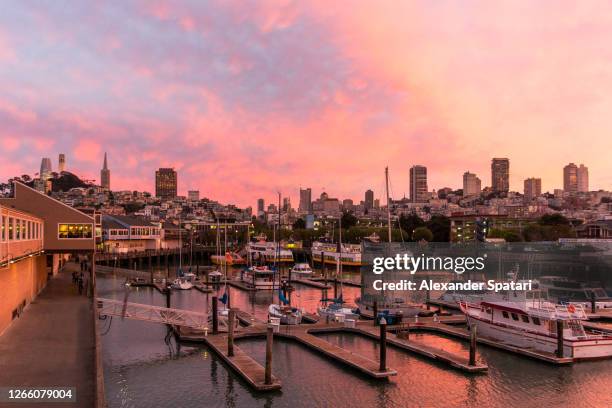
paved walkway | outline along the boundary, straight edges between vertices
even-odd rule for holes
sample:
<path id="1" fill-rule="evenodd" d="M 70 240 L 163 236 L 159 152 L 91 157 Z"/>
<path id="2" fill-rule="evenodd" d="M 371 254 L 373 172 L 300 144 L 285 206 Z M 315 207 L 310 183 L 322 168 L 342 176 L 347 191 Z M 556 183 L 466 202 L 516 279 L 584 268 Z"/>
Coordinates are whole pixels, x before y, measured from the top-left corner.
<path id="1" fill-rule="evenodd" d="M 49 281 L 47 286 L 27 308 L 22 316 L 13 322 L 0 338 L 0 387 L 20 386 L 25 387 L 76 387 L 77 403 L 51 403 L 55 407 L 95 407 L 95 339 L 90 300 L 84 295 L 79 295 L 77 286 L 72 284 L 71 272 L 79 266 L 74 264 L 67 264 L 66 268 L 55 277 Z M 25 403 L 9 404 L 0 402 L 0 407 L 25 407 L 30 405 Z M 45 402 L 31 405 L 37 407 L 45 406 Z"/>

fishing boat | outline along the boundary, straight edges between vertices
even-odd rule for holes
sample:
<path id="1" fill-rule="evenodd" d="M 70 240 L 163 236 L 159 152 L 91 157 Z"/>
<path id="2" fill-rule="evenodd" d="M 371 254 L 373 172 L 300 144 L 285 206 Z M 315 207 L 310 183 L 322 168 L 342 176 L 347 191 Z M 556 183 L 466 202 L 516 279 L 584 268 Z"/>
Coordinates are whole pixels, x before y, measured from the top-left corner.
<path id="1" fill-rule="evenodd" d="M 309 264 L 307 263 L 297 263 L 290 269 L 292 277 L 299 278 L 304 278 L 309 277 L 312 275 L 313 271 Z"/>
<path id="2" fill-rule="evenodd" d="M 224 265 L 226 264 L 231 266 L 238 265 L 246 265 L 246 260 L 236 252 L 228 252 L 224 255 L 211 255 L 211 263 L 218 265 Z"/>
<path id="3" fill-rule="evenodd" d="M 563 355 L 577 359 L 591 359 L 608 357 L 612 356 L 612 335 L 600 332 L 588 331 L 581 322 L 588 319 L 582 305 L 566 304 L 554 304 L 539 296 L 544 292 L 538 290 L 534 294 L 527 290 L 524 302 L 515 301 L 485 301 L 478 303 L 459 302 L 460 309 L 465 314 L 470 328 L 477 328 L 478 335 L 482 336 L 521 348 L 531 348 L 542 352 L 553 353 L 558 349 L 557 321 L 562 321 L 562 333 Z"/>
<path id="4" fill-rule="evenodd" d="M 362 260 L 361 245 L 353 244 L 341 244 L 341 249 L 338 248 L 338 244 L 316 241 L 312 243 L 312 256 L 313 262 L 317 262 L 320 263 L 322 258 L 326 264 L 336 265 L 340 261 L 343 266 L 362 266 Z"/>
<path id="5" fill-rule="evenodd" d="M 255 289 L 260 290 L 273 290 L 275 286 L 274 280 L 276 274 L 275 270 L 271 269 L 267 266 L 251 266 L 241 272 L 240 280 L 248 286 Z"/>

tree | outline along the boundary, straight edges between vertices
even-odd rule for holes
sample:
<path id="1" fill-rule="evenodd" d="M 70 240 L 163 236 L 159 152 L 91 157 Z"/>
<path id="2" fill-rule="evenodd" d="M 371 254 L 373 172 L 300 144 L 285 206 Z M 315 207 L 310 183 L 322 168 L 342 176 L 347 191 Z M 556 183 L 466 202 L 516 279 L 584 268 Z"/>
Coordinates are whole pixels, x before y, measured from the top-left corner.
<path id="1" fill-rule="evenodd" d="M 448 217 L 441 215 L 433 215 L 426 225 L 429 230 L 433 233 L 433 242 L 449 242 L 450 238 L 450 220 Z"/>
<path id="2" fill-rule="evenodd" d="M 341 218 L 341 222 L 343 230 L 344 229 L 349 229 L 357 225 L 358 218 L 354 216 L 352 212 L 347 211 L 343 211 Z"/>
<path id="3" fill-rule="evenodd" d="M 405 231 L 408 235 L 408 237 L 412 237 L 414 230 L 419 227 L 425 226 L 425 222 L 414 212 L 408 215 L 402 214 L 399 219 L 399 224 L 401 229 Z"/>
<path id="4" fill-rule="evenodd" d="M 306 224 L 304 219 L 302 218 L 298 218 L 293 224 L 293 226 L 292 226 L 294 230 L 301 229 L 306 229 Z"/>
<path id="5" fill-rule="evenodd" d="M 413 230 L 412 237 L 413 241 L 417 242 L 423 240 L 430 242 L 433 240 L 434 236 L 432 232 L 429 228 L 425 227 L 418 227 Z"/>
<path id="6" fill-rule="evenodd" d="M 557 225 L 555 226 L 562 225 L 569 225 L 570 223 L 568 219 L 562 215 L 557 213 L 553 213 L 555 214 L 546 214 L 541 217 L 538 221 L 538 224 L 543 225 L 550 225 L 548 226 Z"/>

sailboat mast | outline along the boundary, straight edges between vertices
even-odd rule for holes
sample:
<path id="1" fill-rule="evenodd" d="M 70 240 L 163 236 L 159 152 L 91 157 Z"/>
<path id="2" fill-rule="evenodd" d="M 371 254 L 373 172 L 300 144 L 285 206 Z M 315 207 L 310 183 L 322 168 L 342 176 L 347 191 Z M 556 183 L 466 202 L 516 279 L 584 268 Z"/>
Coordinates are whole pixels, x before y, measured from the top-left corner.
<path id="1" fill-rule="evenodd" d="M 386 190 L 387 210 L 388 232 L 388 239 L 389 245 L 391 244 L 392 240 L 392 235 L 391 216 L 391 212 L 390 214 L 391 208 L 391 203 L 389 193 L 389 178 L 388 167 L 386 167 L 385 170 Z"/>
<path id="2" fill-rule="evenodd" d="M 181 220 L 181 216 L 179 216 L 179 221 L 178 225 L 179 233 L 179 271 L 183 270 L 182 269 L 182 235 Z"/>
<path id="3" fill-rule="evenodd" d="M 342 216 L 340 216 L 339 221 L 339 255 L 338 259 L 339 265 L 339 271 L 340 277 L 336 276 L 336 282 L 339 278 L 340 280 L 340 296 L 338 297 L 342 298 L 343 296 L 342 272 L 342 225 L 341 220 Z"/>

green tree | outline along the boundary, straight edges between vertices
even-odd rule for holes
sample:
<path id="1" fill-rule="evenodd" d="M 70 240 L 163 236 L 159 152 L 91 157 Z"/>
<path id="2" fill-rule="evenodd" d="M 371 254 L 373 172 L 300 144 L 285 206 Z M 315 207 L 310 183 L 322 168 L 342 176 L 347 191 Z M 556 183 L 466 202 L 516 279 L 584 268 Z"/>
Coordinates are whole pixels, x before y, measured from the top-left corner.
<path id="1" fill-rule="evenodd" d="M 425 222 L 414 212 L 408 215 L 402 214 L 399 219 L 399 224 L 401 229 L 407 233 L 408 237 L 412 237 L 414 229 L 420 227 L 425 226 Z"/>
<path id="2" fill-rule="evenodd" d="M 306 224 L 304 219 L 302 218 L 298 218 L 293 224 L 292 226 L 294 230 L 302 229 L 306 229 Z"/>
<path id="3" fill-rule="evenodd" d="M 568 219 L 562 215 L 557 213 L 553 213 L 555 214 L 546 214 L 541 217 L 537 222 L 541 225 L 569 225 L 570 223 Z"/>
<path id="4" fill-rule="evenodd" d="M 418 227 L 416 228 L 415 228 L 412 234 L 412 240 L 417 242 L 423 240 L 430 242 L 434 239 L 434 235 L 430 229 L 426 227 Z"/>
<path id="5" fill-rule="evenodd" d="M 348 211 L 343 211 L 341 218 L 341 222 L 343 230 L 344 229 L 349 229 L 357 225 L 358 218 L 354 216 L 352 212 Z"/>
<path id="6" fill-rule="evenodd" d="M 433 233 L 433 242 L 449 242 L 450 238 L 450 220 L 448 217 L 441 215 L 433 215 L 430 220 L 426 224 L 427 228 Z"/>

